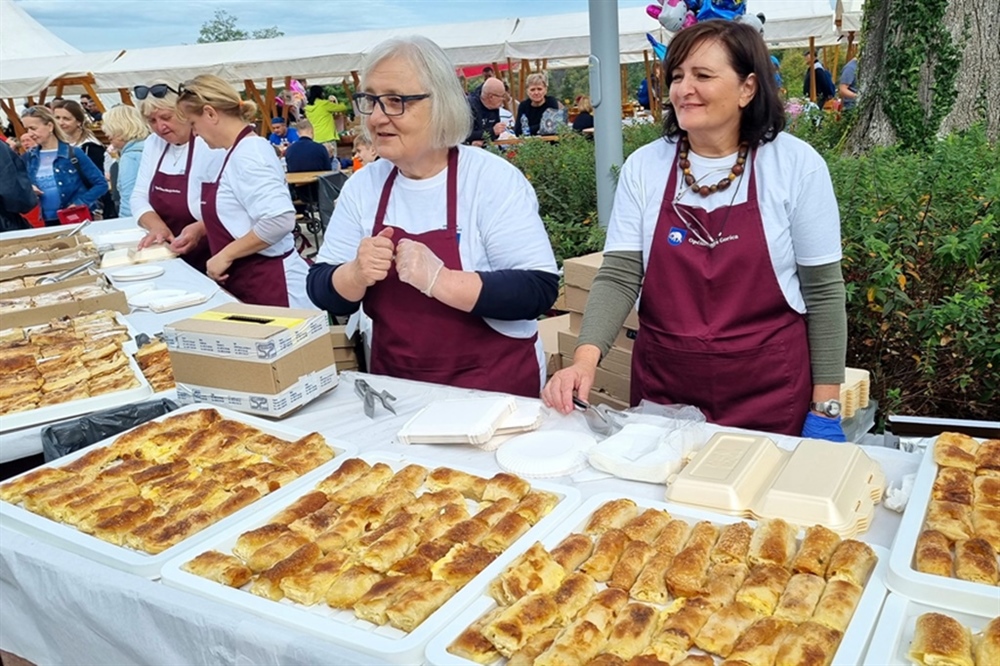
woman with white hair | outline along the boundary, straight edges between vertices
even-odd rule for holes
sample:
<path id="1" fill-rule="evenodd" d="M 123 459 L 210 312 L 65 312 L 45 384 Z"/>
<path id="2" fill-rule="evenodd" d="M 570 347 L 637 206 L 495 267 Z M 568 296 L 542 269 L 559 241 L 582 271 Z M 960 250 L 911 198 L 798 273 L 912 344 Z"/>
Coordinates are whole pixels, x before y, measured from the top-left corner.
<path id="1" fill-rule="evenodd" d="M 144 142 L 143 153 L 129 203 L 129 212 L 148 233 L 140 243 L 139 249 L 165 242 L 189 264 L 204 273 L 210 253 L 201 211 L 200 188 L 203 175 L 217 172 L 225 153 L 220 150 L 212 150 L 203 139 L 195 136 L 189 124 L 179 116 L 177 109 L 178 92 L 172 85 L 161 83 L 134 86 L 133 95 L 139 102 L 139 110 L 153 132 Z"/>
<path id="2" fill-rule="evenodd" d="M 112 188 L 120 217 L 131 217 L 130 200 L 136 181 L 142 157 L 145 139 L 150 135 L 150 130 L 141 113 L 132 106 L 120 105 L 107 111 L 102 117 L 102 129 L 118 156 L 117 162 L 113 167 Z"/>
<path id="3" fill-rule="evenodd" d="M 543 116 L 548 109 L 559 111 L 559 103 L 557 99 L 547 94 L 547 76 L 543 73 L 537 72 L 528 76 L 526 80 L 528 98 L 519 103 L 514 119 L 514 128 L 516 136 L 535 136 L 540 134 Z"/>
<path id="4" fill-rule="evenodd" d="M 558 291 L 557 268 L 532 187 L 514 166 L 486 150 L 461 145 L 471 128 L 471 111 L 449 60 L 440 47 L 422 36 L 390 39 L 373 48 L 363 69 L 360 90 L 354 97 L 355 108 L 364 118 L 363 130 L 381 158 L 355 174 L 344 186 L 307 285 L 312 302 L 338 316 L 352 314 L 362 305 L 372 320 L 371 372 L 404 378 L 537 397 L 542 379 L 541 347 L 537 337 L 537 317 L 551 308 Z"/>

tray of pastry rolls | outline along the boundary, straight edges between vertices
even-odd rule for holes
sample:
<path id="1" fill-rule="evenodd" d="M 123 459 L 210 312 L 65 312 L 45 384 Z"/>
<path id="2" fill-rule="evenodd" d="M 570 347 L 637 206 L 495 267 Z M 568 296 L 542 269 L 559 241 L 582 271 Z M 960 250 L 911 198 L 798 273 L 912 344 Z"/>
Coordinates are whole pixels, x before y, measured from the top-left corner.
<path id="1" fill-rule="evenodd" d="M 939 606 L 922 603 L 891 592 L 885 602 L 864 663 L 868 666 L 930 666 L 944 664 L 975 666 L 995 666 L 1000 663 L 1000 599 L 992 616 L 988 616 L 944 610 Z"/>
<path id="2" fill-rule="evenodd" d="M 440 467 L 432 462 L 388 452 L 372 452 L 344 461 L 335 471 L 281 507 L 266 513 L 258 512 L 198 548 L 187 550 L 163 567 L 164 583 L 234 605 L 379 659 L 380 663 L 420 664 L 427 643 L 480 592 L 476 580 L 492 578 L 526 547 L 567 517 L 579 503 L 579 492 L 572 488 L 461 467 Z"/>
<path id="3" fill-rule="evenodd" d="M 886 551 L 814 526 L 800 534 L 782 519 L 761 520 L 755 524 L 691 507 L 650 500 L 633 500 L 611 493 L 592 497 L 544 539 L 536 543 L 492 579 L 481 579 L 478 599 L 430 643 L 426 654 L 428 663 L 452 666 L 550 664 L 649 664 L 798 664 L 860 663 L 887 590 L 883 585 Z"/>
<path id="4" fill-rule="evenodd" d="M 942 433 L 926 450 L 916 477 L 911 495 L 892 546 L 887 581 L 890 589 L 907 597 L 948 609 L 985 615 L 997 614 L 1000 603 L 1000 558 L 1000 440 L 981 441 L 956 433 Z"/>
<path id="5" fill-rule="evenodd" d="M 115 568 L 151 578 L 158 577 L 163 564 L 186 547 L 208 539 L 237 520 L 240 513 L 261 511 L 323 478 L 345 455 L 354 453 L 354 446 L 230 410 L 190 405 L 0 483 L 0 524 Z"/>

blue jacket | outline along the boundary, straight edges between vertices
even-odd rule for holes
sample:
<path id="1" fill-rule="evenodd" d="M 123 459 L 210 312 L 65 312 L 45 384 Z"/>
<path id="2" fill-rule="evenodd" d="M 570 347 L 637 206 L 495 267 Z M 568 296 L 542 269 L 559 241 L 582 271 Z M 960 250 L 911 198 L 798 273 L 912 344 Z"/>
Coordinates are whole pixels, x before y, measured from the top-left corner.
<path id="1" fill-rule="evenodd" d="M 130 200 L 136 181 L 144 145 L 144 140 L 131 141 L 124 145 L 120 153 L 118 161 L 117 190 L 120 197 L 118 212 L 119 217 L 131 217 Z"/>
<path id="2" fill-rule="evenodd" d="M 60 197 L 60 209 L 75 205 L 84 205 L 92 209 L 109 188 L 103 173 L 98 169 L 82 149 L 72 148 L 72 159 L 70 155 L 71 146 L 60 141 L 56 158 L 53 166 Z M 23 156 L 29 177 L 35 182 L 40 162 L 40 147 L 36 146 Z"/>

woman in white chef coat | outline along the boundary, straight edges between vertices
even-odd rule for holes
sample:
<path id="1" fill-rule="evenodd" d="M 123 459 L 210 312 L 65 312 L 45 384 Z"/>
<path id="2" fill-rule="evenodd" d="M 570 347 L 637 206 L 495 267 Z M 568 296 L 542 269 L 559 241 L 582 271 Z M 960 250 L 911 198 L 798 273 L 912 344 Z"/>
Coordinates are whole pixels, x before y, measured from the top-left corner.
<path id="1" fill-rule="evenodd" d="M 352 97 L 380 159 L 354 174 L 343 188 L 322 247 L 309 276 L 309 292 L 313 302 L 336 315 L 352 314 L 363 303 L 365 313 L 372 318 L 372 372 L 396 377 L 538 397 L 544 365 L 537 337 L 537 316 L 549 309 L 557 296 L 558 274 L 550 243 L 539 215 L 536 194 L 524 176 L 506 160 L 479 148 L 460 145 L 469 133 L 472 115 L 449 58 L 437 45 L 424 37 L 392 38 L 371 50 L 362 71 L 360 91 Z"/>
<path id="2" fill-rule="evenodd" d="M 205 174 L 201 189 L 201 211 L 212 257 L 207 261 L 207 274 L 245 303 L 291 307 L 311 307 L 305 288 L 307 264 L 295 250 L 292 232 L 295 226 L 295 211 L 280 163 L 269 141 L 255 134 L 251 122 L 257 111 L 256 104 L 241 99 L 237 91 L 222 79 L 213 75 L 201 75 L 179 86 L 178 109 L 189 122 L 195 133 L 211 147 L 225 149 L 226 153 L 216 174 Z"/>
<path id="3" fill-rule="evenodd" d="M 152 85 L 138 85 L 133 88 L 133 95 L 139 102 L 139 109 L 154 133 L 145 140 L 135 185 L 130 198 L 130 214 L 147 233 L 140 243 L 139 248 L 166 243 L 188 263 L 203 273 L 210 254 L 200 210 L 200 185 L 199 174 L 216 172 L 226 152 L 212 149 L 200 138 L 194 135 L 187 121 L 177 114 L 177 90 L 167 83 L 160 82 Z"/>

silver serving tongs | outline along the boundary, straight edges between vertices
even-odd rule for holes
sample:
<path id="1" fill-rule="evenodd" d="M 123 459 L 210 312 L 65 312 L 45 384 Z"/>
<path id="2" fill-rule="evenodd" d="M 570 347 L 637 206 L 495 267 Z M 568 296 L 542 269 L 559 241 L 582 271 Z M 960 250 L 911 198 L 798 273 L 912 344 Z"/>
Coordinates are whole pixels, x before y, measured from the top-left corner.
<path id="1" fill-rule="evenodd" d="M 68 233 L 63 236 L 66 238 L 72 237 L 78 234 L 91 224 L 93 220 L 86 220 L 79 224 L 72 230 Z"/>
<path id="2" fill-rule="evenodd" d="M 58 283 L 84 272 L 97 263 L 98 259 L 92 259 L 76 267 L 54 276 L 47 276 L 40 279 L 37 283 L 39 285 L 44 285 Z"/>
<path id="3" fill-rule="evenodd" d="M 621 429 L 622 425 L 619 421 L 619 417 L 624 419 L 628 414 L 609 409 L 603 405 L 595 406 L 575 396 L 572 399 L 575 406 L 583 411 L 583 415 L 589 428 L 594 432 L 601 435 L 609 436 Z"/>
<path id="4" fill-rule="evenodd" d="M 365 415 L 374 420 L 375 406 L 375 400 L 379 400 L 384 408 L 395 415 L 396 411 L 390 401 L 395 401 L 397 398 L 385 390 L 381 391 L 377 391 L 373 388 L 363 379 L 355 379 L 354 384 L 355 392 L 363 401 Z"/>

